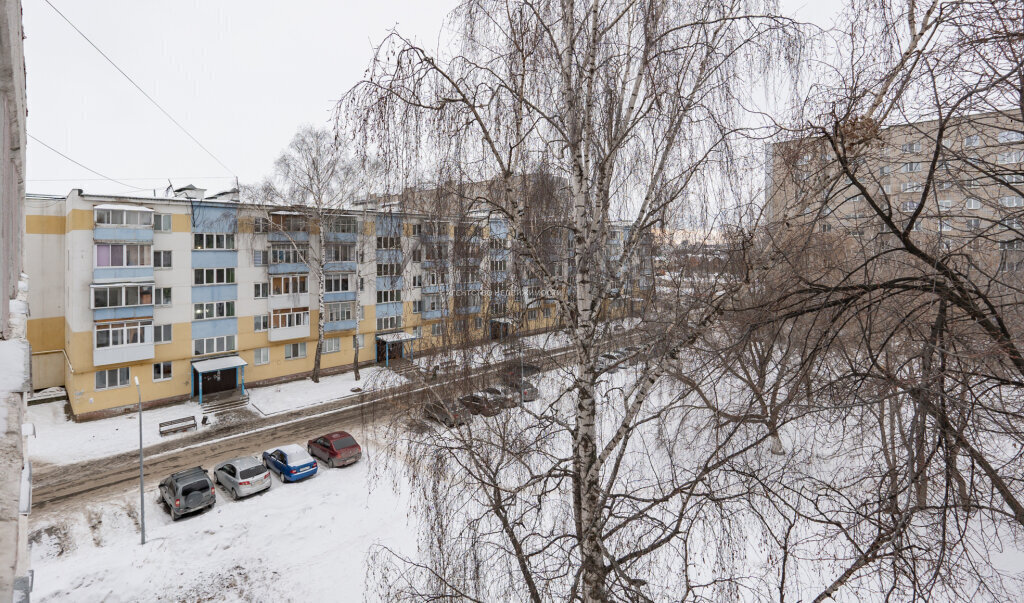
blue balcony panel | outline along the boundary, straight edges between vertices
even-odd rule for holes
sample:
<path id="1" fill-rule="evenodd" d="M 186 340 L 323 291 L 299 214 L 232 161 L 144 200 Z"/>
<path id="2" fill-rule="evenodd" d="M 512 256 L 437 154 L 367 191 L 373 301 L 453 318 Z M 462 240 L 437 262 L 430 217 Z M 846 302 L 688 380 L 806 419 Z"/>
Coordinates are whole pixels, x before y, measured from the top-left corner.
<path id="1" fill-rule="evenodd" d="M 400 302 L 390 303 L 376 304 L 376 318 L 400 316 L 403 314 L 403 304 Z"/>
<path id="2" fill-rule="evenodd" d="M 448 315 L 447 310 L 424 310 L 421 314 L 422 320 L 436 320 Z"/>
<path id="3" fill-rule="evenodd" d="M 376 261 L 379 263 L 403 263 L 403 254 L 401 249 L 376 249 Z"/>
<path id="4" fill-rule="evenodd" d="M 236 284 L 225 284 L 219 285 L 192 286 L 191 299 L 192 303 L 201 303 L 219 301 L 233 301 L 238 299 Z"/>
<path id="5" fill-rule="evenodd" d="M 323 294 L 325 302 L 338 302 L 355 301 L 357 296 L 356 291 L 348 291 L 344 292 L 332 292 Z"/>
<path id="6" fill-rule="evenodd" d="M 341 331 L 354 331 L 357 327 L 357 322 L 355 319 L 349 320 L 325 322 L 325 332 L 331 333 Z M 342 342 L 343 348 L 346 342 Z"/>
<path id="7" fill-rule="evenodd" d="M 151 243 L 153 240 L 153 231 L 151 227 L 137 228 L 109 226 L 97 226 L 94 230 L 94 241 L 99 242 L 130 242 Z"/>
<path id="8" fill-rule="evenodd" d="M 327 262 L 324 269 L 328 272 L 355 272 L 357 268 L 357 263 L 353 261 L 343 261 L 339 262 Z"/>
<path id="9" fill-rule="evenodd" d="M 268 234 L 268 242 L 287 243 L 293 242 L 300 243 L 308 243 L 309 239 L 309 233 L 300 231 L 290 232 L 273 231 Z"/>
<path id="10" fill-rule="evenodd" d="M 283 263 L 281 264 L 272 264 L 268 266 L 268 273 L 271 274 L 293 274 L 292 273 L 305 274 L 309 272 L 309 267 L 303 263 Z"/>
<path id="11" fill-rule="evenodd" d="M 238 331 L 237 318 L 226 318 L 195 321 L 191 322 L 191 333 L 192 339 L 197 339 L 227 335 L 237 335 Z"/>
<path id="12" fill-rule="evenodd" d="M 383 290 L 387 290 L 402 289 L 404 286 L 404 277 L 398 276 L 387 276 L 383 277 L 376 277 L 376 290 L 380 291 Z"/>
<path id="13" fill-rule="evenodd" d="M 102 267 L 94 268 L 93 275 L 93 283 L 107 283 L 121 281 L 149 281 L 153 280 L 153 269 L 150 265 L 143 267 Z"/>
<path id="14" fill-rule="evenodd" d="M 478 314 L 480 311 L 480 305 L 474 306 L 463 306 L 455 308 L 455 313 L 461 315 L 474 314 Z"/>
<path id="15" fill-rule="evenodd" d="M 193 268 L 237 268 L 238 264 L 238 253 L 234 250 L 193 250 L 191 258 Z"/>
<path id="16" fill-rule="evenodd" d="M 231 205 L 221 202 L 204 200 L 191 202 L 192 212 L 192 233 L 237 233 L 237 218 L 238 208 L 237 203 Z"/>
<path id="17" fill-rule="evenodd" d="M 338 243 L 355 243 L 358 239 L 358 233 L 341 233 L 329 232 L 325 234 L 327 242 Z"/>
<path id="18" fill-rule="evenodd" d="M 489 224 L 490 230 L 490 234 L 492 238 L 505 238 L 508 233 L 508 223 L 503 220 L 491 220 Z"/>
<path id="19" fill-rule="evenodd" d="M 115 308 L 106 308 L 96 309 L 93 311 L 94 319 L 98 321 L 102 320 L 125 319 L 151 317 L 153 316 L 153 305 L 138 306 Z"/>
<path id="20" fill-rule="evenodd" d="M 422 268 L 426 269 L 443 268 L 447 267 L 450 263 L 446 260 L 429 260 L 425 259 L 422 263 Z"/>
<path id="21" fill-rule="evenodd" d="M 401 236 L 402 232 L 402 221 L 400 216 L 387 214 L 377 215 L 375 219 L 376 225 L 376 236 Z"/>
<path id="22" fill-rule="evenodd" d="M 424 285 L 422 288 L 422 294 L 429 294 L 448 293 L 449 289 L 447 285 Z"/>
<path id="23" fill-rule="evenodd" d="M 478 291 L 482 290 L 482 282 L 474 282 L 472 283 L 455 283 L 454 287 L 456 291 Z"/>

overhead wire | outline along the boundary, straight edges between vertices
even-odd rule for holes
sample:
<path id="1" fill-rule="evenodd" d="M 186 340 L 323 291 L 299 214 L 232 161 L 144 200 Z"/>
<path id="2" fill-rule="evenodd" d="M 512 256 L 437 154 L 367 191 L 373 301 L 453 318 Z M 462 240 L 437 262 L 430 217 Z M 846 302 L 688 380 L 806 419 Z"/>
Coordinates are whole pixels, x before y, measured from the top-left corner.
<path id="1" fill-rule="evenodd" d="M 27 134 L 29 138 L 74 164 L 100 177 L 105 180 L 119 184 L 125 187 L 132 188 L 132 185 L 107 176 L 79 162 L 46 143 L 29 133 Z"/>
<path id="2" fill-rule="evenodd" d="M 136 88 L 139 92 L 155 106 L 183 132 L 205 152 L 226 170 L 234 176 L 237 174 L 231 169 L 205 146 L 151 96 L 123 70 L 67 17 L 48 0 L 43 0 L 62 18 L 84 39 L 109 63 Z"/>

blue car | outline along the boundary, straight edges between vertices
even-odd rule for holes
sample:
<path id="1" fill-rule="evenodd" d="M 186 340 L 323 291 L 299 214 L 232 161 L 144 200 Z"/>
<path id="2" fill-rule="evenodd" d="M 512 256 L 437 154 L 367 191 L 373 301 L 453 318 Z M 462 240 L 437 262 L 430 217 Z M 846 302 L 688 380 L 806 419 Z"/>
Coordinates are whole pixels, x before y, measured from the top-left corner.
<path id="1" fill-rule="evenodd" d="M 277 448 L 265 451 L 262 456 L 267 467 L 278 474 L 282 482 L 296 482 L 315 475 L 318 467 L 316 460 L 303 448 L 295 443 Z"/>

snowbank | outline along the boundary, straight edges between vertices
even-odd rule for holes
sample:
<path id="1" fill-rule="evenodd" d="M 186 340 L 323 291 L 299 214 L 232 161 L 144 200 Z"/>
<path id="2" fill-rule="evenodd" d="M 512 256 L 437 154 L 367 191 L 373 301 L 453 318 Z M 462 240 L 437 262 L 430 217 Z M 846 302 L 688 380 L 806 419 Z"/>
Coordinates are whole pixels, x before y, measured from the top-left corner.
<path id="1" fill-rule="evenodd" d="M 250 405 L 266 417 L 294 410 L 318 405 L 357 395 L 351 388 L 358 387 L 365 391 L 375 391 L 397 386 L 408 382 L 406 378 L 388 369 L 380 367 L 371 367 L 360 370 L 361 381 L 356 381 L 352 372 L 323 377 L 318 384 L 307 379 L 263 387 L 248 389 L 250 397 Z"/>

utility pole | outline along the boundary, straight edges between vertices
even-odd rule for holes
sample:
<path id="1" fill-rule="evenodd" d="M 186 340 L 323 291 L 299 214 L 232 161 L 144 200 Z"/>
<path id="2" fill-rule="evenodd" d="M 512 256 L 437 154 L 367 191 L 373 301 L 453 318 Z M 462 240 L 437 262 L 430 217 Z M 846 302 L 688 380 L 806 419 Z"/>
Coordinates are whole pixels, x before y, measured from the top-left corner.
<path id="1" fill-rule="evenodd" d="M 138 398 L 139 438 L 139 458 L 140 480 L 140 515 L 141 537 L 141 544 L 145 545 L 145 517 L 144 504 L 145 500 L 144 489 L 144 476 L 143 469 L 144 465 L 143 446 L 142 415 L 142 404 L 140 383 L 137 375 L 134 380 L 136 386 Z"/>

